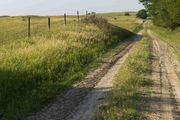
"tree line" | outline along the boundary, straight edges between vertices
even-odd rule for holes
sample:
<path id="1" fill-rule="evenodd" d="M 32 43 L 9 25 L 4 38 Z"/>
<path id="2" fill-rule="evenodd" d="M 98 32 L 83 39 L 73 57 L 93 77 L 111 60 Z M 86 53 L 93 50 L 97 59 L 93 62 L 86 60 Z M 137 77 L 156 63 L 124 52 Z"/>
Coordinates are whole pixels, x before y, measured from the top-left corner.
<path id="1" fill-rule="evenodd" d="M 180 27 L 180 0 L 139 0 L 145 7 L 147 12 L 149 16 L 151 16 L 154 23 L 156 25 L 169 28 L 174 29 L 178 27 Z"/>

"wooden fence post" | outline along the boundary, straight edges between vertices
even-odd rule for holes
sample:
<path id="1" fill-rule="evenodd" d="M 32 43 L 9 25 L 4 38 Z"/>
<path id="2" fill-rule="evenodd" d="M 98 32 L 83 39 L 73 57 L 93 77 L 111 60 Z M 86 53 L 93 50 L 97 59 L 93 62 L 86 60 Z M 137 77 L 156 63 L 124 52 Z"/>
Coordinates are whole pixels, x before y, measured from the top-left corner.
<path id="1" fill-rule="evenodd" d="M 79 23 L 79 19 L 80 15 L 79 17 L 79 11 L 77 11 L 77 18 Z"/>
<path id="2" fill-rule="evenodd" d="M 51 27 L 51 20 L 49 16 L 48 21 L 48 28 L 50 31 Z"/>
<path id="3" fill-rule="evenodd" d="M 88 15 L 88 11 L 86 11 L 86 19 Z"/>
<path id="4" fill-rule="evenodd" d="M 64 18 L 65 26 L 67 23 L 67 17 L 65 12 L 64 14 Z"/>
<path id="5" fill-rule="evenodd" d="M 31 33 L 30 28 L 30 23 L 31 21 L 29 16 L 28 19 L 28 37 L 32 36 L 31 35 L 31 34 L 30 31 Z"/>

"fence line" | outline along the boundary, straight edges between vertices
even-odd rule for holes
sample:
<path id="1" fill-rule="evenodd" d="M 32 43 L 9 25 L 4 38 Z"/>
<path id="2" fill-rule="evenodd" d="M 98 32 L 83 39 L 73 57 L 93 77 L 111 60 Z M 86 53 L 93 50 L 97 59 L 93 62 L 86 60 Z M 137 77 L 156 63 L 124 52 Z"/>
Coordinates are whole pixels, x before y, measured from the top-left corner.
<path id="1" fill-rule="evenodd" d="M 28 37 L 31 37 L 31 18 L 29 15 L 28 20 L 28 30 L 27 28 L 28 32 L 27 30 L 28 34 Z M 51 28 L 51 19 L 49 16 L 47 20 L 48 25 L 48 29 L 50 32 Z M 64 13 L 64 24 L 67 25 L 67 15 L 68 14 Z M 79 23 L 80 19 L 80 14 L 78 10 L 77 12 L 77 20 Z M 87 18 L 89 13 L 88 12 L 87 10 L 85 16 Z"/>

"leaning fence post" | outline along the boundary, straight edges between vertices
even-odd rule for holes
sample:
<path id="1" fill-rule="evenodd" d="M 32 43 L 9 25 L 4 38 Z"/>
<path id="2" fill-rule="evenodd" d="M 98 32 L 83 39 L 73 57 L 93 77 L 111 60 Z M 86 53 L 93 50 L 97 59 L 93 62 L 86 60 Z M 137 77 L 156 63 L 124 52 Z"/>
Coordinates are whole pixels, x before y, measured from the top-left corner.
<path id="1" fill-rule="evenodd" d="M 79 11 L 77 11 L 77 18 L 79 22 Z"/>
<path id="2" fill-rule="evenodd" d="M 30 28 L 30 17 L 28 17 L 28 37 L 32 36 L 31 35 L 31 34 L 30 31 L 31 33 Z"/>
<path id="3" fill-rule="evenodd" d="M 66 13 L 64 13 L 64 21 L 66 26 L 67 23 L 66 18 L 67 20 L 66 16 L 67 18 Z"/>
<path id="4" fill-rule="evenodd" d="M 48 21 L 48 28 L 50 31 L 51 25 L 51 21 L 49 16 Z"/>

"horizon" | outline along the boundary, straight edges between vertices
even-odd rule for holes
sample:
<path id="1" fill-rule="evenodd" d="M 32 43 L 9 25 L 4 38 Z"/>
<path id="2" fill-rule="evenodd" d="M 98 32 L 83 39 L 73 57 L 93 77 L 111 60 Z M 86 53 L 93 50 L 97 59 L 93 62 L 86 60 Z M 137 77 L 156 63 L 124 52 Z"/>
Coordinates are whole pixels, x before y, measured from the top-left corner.
<path id="1" fill-rule="evenodd" d="M 57 16 L 62 15 L 65 13 L 67 13 L 69 15 L 75 15 L 78 10 L 82 16 L 83 15 L 84 15 L 86 11 L 91 12 L 101 13 L 128 12 L 135 12 L 139 10 L 144 8 L 143 5 L 139 4 L 139 1 L 137 0 L 125 0 L 127 1 L 121 0 L 110 0 L 112 1 L 92 0 L 83 1 L 77 0 L 60 0 L 62 1 L 56 0 L 38 0 L 34 1 L 28 0 L 27 1 L 21 0 L 8 0 L 4 1 L 1 1 L 0 4 L 0 16 L 25 16 L 29 15 L 44 16 Z"/>
<path id="2" fill-rule="evenodd" d="M 13 17 L 13 16 L 15 17 L 18 16 L 16 17 L 21 16 L 25 16 L 23 17 L 28 16 L 35 16 L 39 17 L 37 16 L 41 17 L 52 16 L 62 16 L 65 14 L 63 13 L 64 14 L 54 15 L 43 15 L 31 14 L 27 15 L 29 14 L 25 15 L 0 15 L 0 17 Z M 135 13 L 138 11 L 122 11 L 118 12 L 97 12 L 99 13 L 95 12 L 97 14 L 108 14 L 119 13 L 123 13 L 127 12 L 131 13 Z M 77 12 L 76 14 L 77 11 L 76 10 L 74 14 L 68 14 L 66 15 L 72 16 L 76 16 Z M 82 14 L 79 16 L 86 15 L 86 13 L 85 13 L 83 14 Z M 95 11 L 88 11 L 90 13 Z M 85 12 L 86 12 L 86 11 L 85 10 Z"/>

